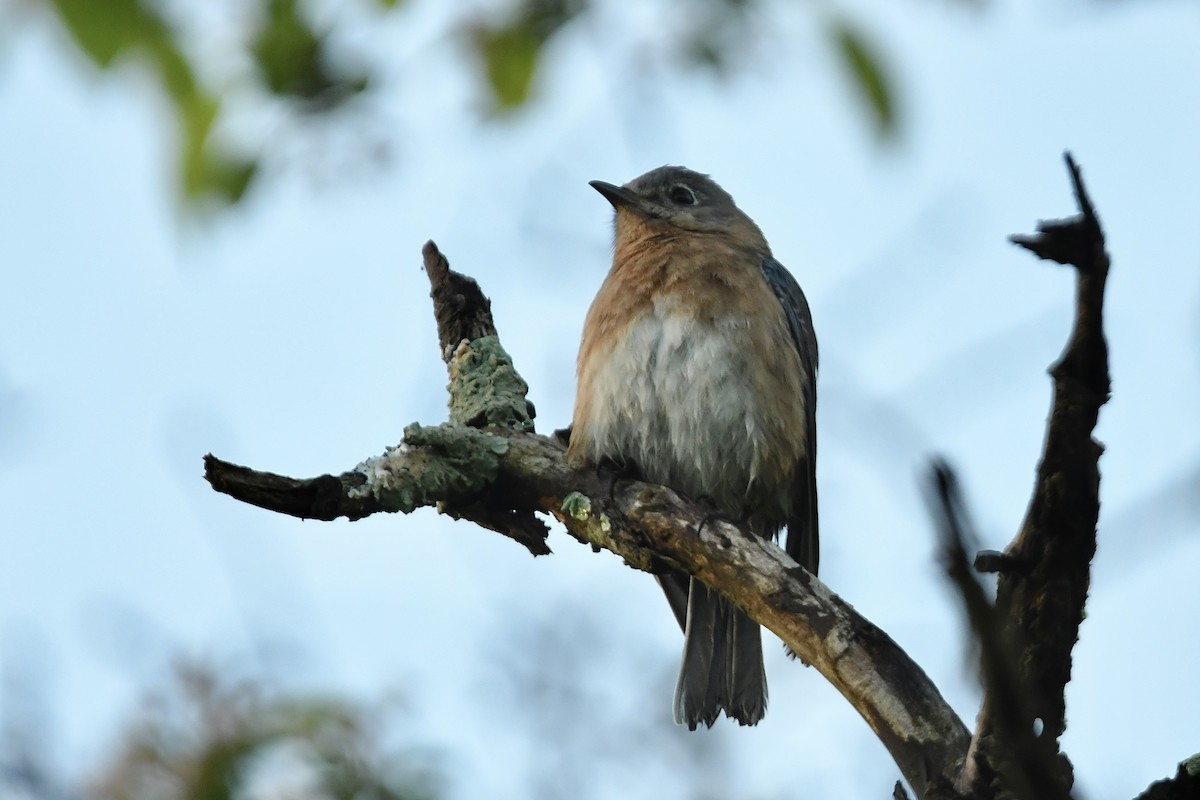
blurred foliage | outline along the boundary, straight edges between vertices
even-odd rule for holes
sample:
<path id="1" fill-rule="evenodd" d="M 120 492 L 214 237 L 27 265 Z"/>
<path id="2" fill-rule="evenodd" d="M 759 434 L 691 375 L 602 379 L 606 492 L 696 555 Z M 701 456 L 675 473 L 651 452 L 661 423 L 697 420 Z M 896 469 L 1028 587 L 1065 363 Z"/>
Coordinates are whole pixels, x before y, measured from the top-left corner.
<path id="1" fill-rule="evenodd" d="M 216 144 L 211 135 L 220 107 L 220 99 L 199 87 L 193 65 L 178 46 L 176 35 L 157 12 L 141 0 L 50 0 L 77 45 L 99 68 L 107 68 L 125 57 L 143 60 L 157 76 L 174 106 L 180 129 L 180 175 L 184 194 L 191 201 L 211 194 L 227 202 L 235 202 L 242 197 L 255 173 L 256 165 L 253 160 L 230 153 Z"/>
<path id="2" fill-rule="evenodd" d="M 829 34 L 853 80 L 853 84 L 866 105 L 878 134 L 886 137 L 895 133 L 897 125 L 895 102 L 895 91 L 891 85 L 888 74 L 881 64 L 877 49 L 869 43 L 864 33 L 846 18 L 835 18 L 830 25 Z"/>
<path id="3" fill-rule="evenodd" d="M 235 683 L 196 663 L 184 663 L 177 668 L 174 680 L 165 693 L 150 698 L 118 744 L 116 753 L 86 796 L 100 800 L 228 800 L 251 797 L 287 797 L 332 800 L 432 800 L 436 795 L 431 774 L 413 754 L 384 756 L 380 751 L 381 722 L 356 705 L 338 699 L 313 696 L 280 696 L 251 681 Z"/>
<path id="4" fill-rule="evenodd" d="M 752 0 L 707 0 L 698 4 L 682 43 L 682 50 L 688 61 L 696 65 L 721 70 L 728 68 L 739 50 L 751 45 L 746 36 L 749 26 L 750 12 L 759 4 Z"/>
<path id="5" fill-rule="evenodd" d="M 12 701 L 27 694 L 28 685 L 4 692 L 8 713 L 0 733 L 0 796 L 8 800 L 260 800 L 268 797 L 295 800 L 432 800 L 440 795 L 428 752 L 412 749 L 385 753 L 381 744 L 385 719 L 378 708 L 368 711 L 341 699 L 311 695 L 287 695 L 270 691 L 261 682 L 233 680 L 195 662 L 180 663 L 164 690 L 146 695 L 142 707 L 108 744 L 112 755 L 89 785 L 79 787 L 77 775 L 63 776 L 49 758 L 44 709 Z"/>
<path id="6" fill-rule="evenodd" d="M 179 26 L 170 25 L 153 0 L 47 0 L 80 50 L 101 70 L 128 61 L 139 61 L 156 76 L 173 105 L 179 130 L 179 176 L 183 197 L 191 204 L 210 199 L 233 204 L 242 198 L 259 170 L 258 159 L 219 143 L 213 133 L 225 99 L 202 85 L 198 60 L 187 55 L 186 38 Z M 368 85 L 366 74 L 344 74 L 331 68 L 327 35 L 318 33 L 295 0 L 259 0 L 259 23 L 248 49 L 263 87 L 276 98 L 294 101 L 298 111 L 335 111 L 345 100 L 364 91 Z M 398 0 L 380 0 L 385 8 L 396 8 Z"/>
<path id="7" fill-rule="evenodd" d="M 529 99 L 540 55 L 547 41 L 586 7 L 588 0 L 524 0 L 500 22 L 473 26 L 471 38 L 478 55 L 485 66 L 484 74 L 491 89 L 493 101 L 499 110 L 511 110 L 526 103 Z"/>
<path id="8" fill-rule="evenodd" d="M 166 14 L 164 9 L 186 6 L 153 0 L 42 0 L 58 17 L 80 51 L 101 70 L 129 61 L 139 62 L 155 76 L 173 105 L 179 133 L 179 183 L 184 200 L 191 206 L 210 199 L 226 204 L 239 202 L 259 173 L 262 158 L 221 142 L 215 131 L 235 92 L 258 105 L 277 103 L 296 117 L 333 116 L 347 107 L 351 99 L 369 94 L 379 83 L 371 78 L 393 65 L 374 63 L 362 69 L 345 67 L 337 57 L 335 41 L 344 21 L 368 5 L 366 0 L 356 9 L 339 6 L 323 30 L 314 23 L 311 5 L 303 0 L 245 0 L 253 30 L 236 46 L 244 52 L 230 54 L 230 63 L 251 65 L 250 73 L 215 90 L 211 66 L 195 55 L 195 31 Z M 479 77 L 494 113 L 510 113 L 536 102 L 538 75 L 545 68 L 547 47 L 568 28 L 581 22 L 594 7 L 625 0 L 511 0 L 499 3 L 493 13 L 476 12 L 456 24 L 479 69 Z M 770 33 L 763 24 L 768 6 L 783 6 L 781 0 L 687 0 L 659 9 L 679 19 L 664 37 L 649 44 L 652 49 L 681 54 L 677 68 L 728 70 L 747 57 Z M 898 131 L 893 79 L 873 43 L 858 26 L 839 16 L 824 27 L 879 137 L 888 138 Z M 372 0 L 380 13 L 391 13 L 406 5 L 399 0 Z M 645 52 L 628 52 L 624 57 L 642 59 Z M 243 23 L 240 18 L 228 20 L 232 29 Z M 814 5 L 809 13 L 829 13 Z"/>
<path id="9" fill-rule="evenodd" d="M 47 663 L 21 650 L 3 653 L 0 663 L 0 796 L 4 800 L 431 800 L 448 795 L 444 777 L 472 769 L 472 755 L 422 743 L 423 731 L 405 729 L 402 703 L 386 702 L 365 707 L 327 695 L 282 692 L 264 681 L 236 677 L 239 672 L 184 659 L 109 731 L 100 766 L 87 768 L 92 778 L 80 778 L 84 766 L 55 763 L 54 708 L 48 700 Z M 738 796 L 735 751 L 738 729 L 731 723 L 693 733 L 673 723 L 670 710 L 679 647 L 621 628 L 606 611 L 567 595 L 535 611 L 512 615 L 513 602 L 497 604 L 494 639 L 485 646 L 484 658 L 467 657 L 475 667 L 478 716 L 470 720 L 462 738 L 482 737 L 488 749 L 480 757 L 502 766 L 509 795 L 538 800 L 586 800 L 620 797 L 630 800 L 710 800 Z M 675 622 L 665 604 L 659 609 L 662 625 L 673 632 Z M 780 786 L 787 788 L 787 771 L 779 773 Z"/>
<path id="10" fill-rule="evenodd" d="M 302 14 L 296 0 L 267 0 L 264 18 L 251 46 L 254 59 L 268 89 L 275 95 L 292 98 L 317 108 L 333 109 L 350 97 L 362 92 L 369 86 L 366 74 L 338 75 L 329 66 L 327 57 L 328 45 L 325 36 L 317 34 Z"/>

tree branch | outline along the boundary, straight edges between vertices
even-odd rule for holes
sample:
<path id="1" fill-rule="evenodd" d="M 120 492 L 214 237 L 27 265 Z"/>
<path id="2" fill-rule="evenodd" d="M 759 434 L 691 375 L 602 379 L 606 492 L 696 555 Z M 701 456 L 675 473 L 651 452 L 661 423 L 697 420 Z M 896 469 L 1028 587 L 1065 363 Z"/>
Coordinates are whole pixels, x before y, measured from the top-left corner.
<path id="1" fill-rule="evenodd" d="M 1054 399 L 1034 495 L 1021 530 L 1002 558 L 990 553 L 980 564 L 1000 571 L 996 608 L 1006 650 L 1014 655 L 1021 700 L 1014 714 L 1012 693 L 995 683 L 988 684 L 963 784 L 987 797 L 1021 784 L 1039 764 L 1054 764 L 1047 784 L 1039 777 L 1038 796 L 1067 796 L 1073 783 L 1071 764 L 1060 751 L 1058 740 L 1065 729 L 1065 687 L 1070 678 L 1071 653 L 1077 638 L 1089 584 L 1089 568 L 1095 552 L 1099 499 L 1098 460 L 1103 448 L 1092 437 L 1100 408 L 1109 397 L 1107 348 L 1102 325 L 1103 295 L 1109 264 L 1103 234 L 1077 166 L 1069 153 L 1065 155 L 1080 213 L 1071 219 L 1039 223 L 1037 235 L 1011 237 L 1013 242 L 1043 258 L 1076 268 L 1076 312 L 1073 330 L 1065 352 L 1049 371 L 1054 380 Z M 1022 744 L 1039 723 L 1036 759 L 1025 758 Z"/>
<path id="2" fill-rule="evenodd" d="M 525 386 L 495 336 L 488 303 L 473 281 L 452 271 L 431 242 L 424 249 L 443 353 L 451 376 L 450 424 L 434 427 L 408 426 L 403 443 L 341 475 L 303 481 L 252 471 L 207 455 L 206 477 L 216 490 L 265 508 L 303 517 L 356 519 L 380 511 L 409 511 L 427 504 L 506 534 L 536 554 L 546 552 L 544 526 L 532 515 L 536 510 L 554 515 L 579 541 L 617 553 L 632 567 L 654 573 L 669 568 L 694 574 L 739 604 L 836 686 L 872 727 L 920 798 L 955 796 L 950 784 L 962 769 L 970 734 L 922 670 L 885 634 L 788 557 L 781 548 L 731 523 L 712 519 L 708 510 L 687 502 L 665 487 L 631 481 L 612 487 L 593 472 L 569 470 L 562 443 L 533 433 L 532 410 L 524 399 Z"/>
<path id="3" fill-rule="evenodd" d="M 938 529 L 943 567 L 963 604 L 978 649 L 982 683 L 996 721 L 994 727 L 1007 731 L 1005 761 L 1008 766 L 1003 776 L 1003 786 L 987 786 L 987 792 L 1023 800 L 1066 800 L 1070 793 L 1058 785 L 1055 761 L 1038 744 L 1032 726 L 1024 727 L 1023 720 L 1032 718 L 1026 691 L 1021 684 L 1014 658 L 1006 646 L 1000 617 L 972 569 L 967 554 L 975 539 L 956 476 L 945 462 L 936 459 L 932 465 L 930 501 Z M 968 753 L 968 764 L 975 762 L 980 740 L 976 736 Z M 960 781 L 960 788 L 971 789 Z"/>
<path id="4" fill-rule="evenodd" d="M 466 475 L 459 453 L 484 449 L 496 454 L 491 496 L 504 498 L 517 509 L 534 508 L 555 515 L 578 541 L 619 554 L 631 567 L 654 573 L 670 568 L 694 574 L 734 600 L 834 684 L 866 720 L 887 747 L 920 797 L 939 786 L 946 786 L 961 767 L 970 735 L 921 669 L 889 637 L 793 561 L 779 547 L 731 523 L 712 519 L 708 510 L 684 500 L 665 487 L 633 481 L 619 483 L 609 500 L 606 480 L 591 472 L 568 469 L 562 444 L 532 433 L 444 426 L 434 429 L 409 427 L 404 445 L 331 481 L 348 489 L 340 507 L 353 514 L 371 510 L 407 511 L 416 506 L 457 501 L 463 488 L 475 484 L 469 479 L 427 481 L 434 463 L 444 459 Z M 214 488 L 240 498 L 242 479 L 253 475 L 250 486 L 261 480 L 255 473 L 208 456 L 206 462 Z M 279 494 L 273 509 L 286 513 L 303 505 Z M 304 482 L 299 481 L 295 492 L 304 492 Z M 489 467 L 481 465 L 482 474 L 493 474 Z"/>
<path id="5" fill-rule="evenodd" d="M 1161 780 L 1153 784 L 1134 800 L 1194 800 L 1200 796 L 1200 754 L 1196 754 L 1185 760 L 1178 765 L 1176 774 L 1173 778 Z"/>

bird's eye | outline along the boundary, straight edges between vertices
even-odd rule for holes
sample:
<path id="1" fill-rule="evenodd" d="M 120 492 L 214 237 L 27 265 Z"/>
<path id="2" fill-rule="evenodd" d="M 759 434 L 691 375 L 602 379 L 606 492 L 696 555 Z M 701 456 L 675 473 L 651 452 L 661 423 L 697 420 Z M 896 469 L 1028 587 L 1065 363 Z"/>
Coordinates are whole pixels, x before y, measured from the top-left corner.
<path id="1" fill-rule="evenodd" d="M 670 188 L 668 196 L 673 202 L 680 205 L 692 205 L 696 204 L 696 197 L 690 188 L 682 184 L 678 184 Z"/>

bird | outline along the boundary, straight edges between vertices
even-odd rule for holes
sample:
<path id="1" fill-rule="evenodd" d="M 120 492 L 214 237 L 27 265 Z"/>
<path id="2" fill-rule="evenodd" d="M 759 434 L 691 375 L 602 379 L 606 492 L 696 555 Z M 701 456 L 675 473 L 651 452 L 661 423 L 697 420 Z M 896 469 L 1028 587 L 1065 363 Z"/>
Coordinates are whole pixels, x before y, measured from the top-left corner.
<path id="1" fill-rule="evenodd" d="M 819 549 L 816 475 L 816 385 L 818 353 L 809 304 L 797 281 L 774 256 L 761 229 L 711 177 L 680 166 L 660 166 L 621 186 L 597 180 L 589 182 L 615 209 L 613 263 L 586 315 L 577 363 L 577 391 L 568 447 L 568 463 L 574 467 L 611 465 L 639 479 L 667 486 L 766 537 L 777 537 L 786 525 L 786 552 L 813 575 L 818 571 Z M 685 638 L 673 707 L 674 720 L 694 731 L 701 724 L 710 728 L 722 713 L 743 725 L 756 725 L 764 716 L 768 698 L 759 625 L 740 609 L 699 580 L 677 571 L 657 576 Z"/>

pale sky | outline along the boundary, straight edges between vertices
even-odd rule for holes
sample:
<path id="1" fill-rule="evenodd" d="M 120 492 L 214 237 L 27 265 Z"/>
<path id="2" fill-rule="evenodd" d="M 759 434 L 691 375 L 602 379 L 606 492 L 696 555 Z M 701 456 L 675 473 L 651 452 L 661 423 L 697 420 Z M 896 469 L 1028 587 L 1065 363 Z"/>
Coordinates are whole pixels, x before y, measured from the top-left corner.
<path id="1" fill-rule="evenodd" d="M 978 703 L 956 607 L 933 559 L 933 535 L 917 479 L 934 452 L 958 466 L 985 547 L 1002 548 L 1016 531 L 1028 500 L 1051 393 L 1046 368 L 1062 349 L 1071 319 L 1072 275 L 1006 244 L 1006 236 L 1075 210 L 1060 153 L 1074 151 L 1105 226 L 1113 259 L 1106 309 L 1114 396 L 1101 415 L 1103 509 L 1088 614 L 1075 655 L 1064 744 L 1087 798 L 1131 797 L 1200 748 L 1197 613 L 1200 356 L 1197 321 L 1200 298 L 1200 16 L 1189 3 L 995 2 L 980 12 L 937 1 L 851 3 L 895 72 L 903 121 L 899 142 L 878 146 L 822 37 L 812 4 L 769 4 L 764 36 L 745 64 L 721 79 L 666 70 L 654 36 L 681 4 L 661 2 L 631 19 L 608 1 L 552 45 L 535 106 L 508 121 L 482 123 L 477 88 L 434 3 L 416 1 L 383 21 L 355 7 L 349 39 L 388 67 L 370 109 L 340 132 L 308 134 L 269 114 L 246 115 L 234 132 L 268 148 L 269 171 L 242 207 L 202 223 L 175 214 L 170 122 L 154 84 L 134 68 L 98 75 L 64 48 L 62 34 L 34 12 L 0 35 L 0 619 L 0 652 L 9 668 L 37 674 L 56 760 L 91 767 L 141 692 L 180 650 L 268 673 L 287 684 L 371 699 L 397 689 L 409 696 L 421 739 L 447 751 L 450 797 L 524 798 L 536 761 L 529 746 L 509 739 L 496 699 L 498 634 L 586 616 L 599 626 L 595 664 L 579 676 L 611 692 L 630 663 L 673 674 L 681 637 L 653 580 L 553 533 L 554 556 L 535 560 L 507 540 L 432 513 L 323 524 L 276 516 L 213 493 L 200 475 L 203 453 L 298 477 L 341 471 L 399 441 L 404 424 L 444 420 L 444 380 L 419 252 L 429 237 L 492 298 L 499 334 L 530 386 L 542 433 L 570 420 L 578 330 L 610 260 L 611 210 L 586 181 L 622 182 L 666 162 L 711 173 L 755 220 L 809 295 L 820 345 L 819 421 L 823 580 L 907 649 L 971 726 Z M 736 796 L 882 797 L 899 772 L 856 713 L 814 672 L 787 661 L 767 642 L 771 711 L 756 730 L 725 724 L 717 734 L 737 753 L 723 788 Z M 639 713 L 669 719 L 670 685 Z M 624 778 L 649 798 L 669 790 L 636 775 Z M 383 165 L 358 154 L 380 142 L 393 154 Z"/>

